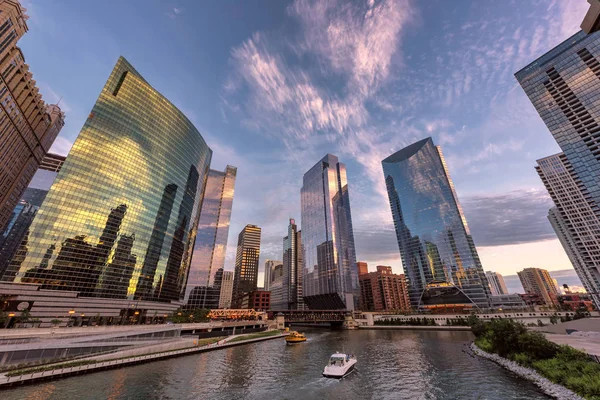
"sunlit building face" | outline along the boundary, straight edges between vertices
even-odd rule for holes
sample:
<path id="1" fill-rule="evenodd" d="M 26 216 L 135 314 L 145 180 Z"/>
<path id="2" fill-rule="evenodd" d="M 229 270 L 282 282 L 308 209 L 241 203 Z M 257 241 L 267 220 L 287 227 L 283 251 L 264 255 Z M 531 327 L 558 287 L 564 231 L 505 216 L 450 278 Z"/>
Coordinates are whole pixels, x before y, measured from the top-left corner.
<path id="1" fill-rule="evenodd" d="M 38 284 L 47 289 L 78 291 L 83 296 L 169 301 L 182 299 L 185 286 L 198 220 L 200 206 L 212 153 L 198 131 L 178 109 L 148 84 L 122 56 L 118 61 L 71 150 L 63 166 L 19 249 L 2 278 L 3 281 Z"/>
<path id="2" fill-rule="evenodd" d="M 398 151 L 382 161 L 383 169 L 399 247 L 405 273 L 409 281 L 409 296 L 413 308 L 426 307 L 488 307 L 489 288 L 475 247 L 459 203 L 440 148 L 435 146 L 431 138 L 427 138 Z"/>

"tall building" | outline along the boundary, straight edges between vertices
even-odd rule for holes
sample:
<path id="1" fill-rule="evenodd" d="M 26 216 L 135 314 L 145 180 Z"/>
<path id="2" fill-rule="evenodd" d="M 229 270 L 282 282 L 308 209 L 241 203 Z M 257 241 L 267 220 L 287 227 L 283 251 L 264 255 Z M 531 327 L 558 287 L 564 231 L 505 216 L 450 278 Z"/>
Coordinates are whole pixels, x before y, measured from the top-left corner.
<path id="1" fill-rule="evenodd" d="M 272 279 L 272 272 L 275 268 L 276 266 L 281 265 L 281 269 L 283 266 L 283 261 L 273 260 L 266 260 L 265 264 L 264 275 L 264 284 L 263 286 L 265 291 L 269 291 Z"/>
<path id="2" fill-rule="evenodd" d="M 305 304 L 311 309 L 346 309 L 351 310 L 357 307 L 360 295 L 349 195 L 345 165 L 339 162 L 336 156 L 328 154 L 304 174 L 301 199 L 302 238 L 305 252 L 303 282 L 303 295 Z"/>
<path id="3" fill-rule="evenodd" d="M 1 279 L 5 282 L 37 284 L 43 289 L 78 291 L 80 297 L 101 297 L 114 299 L 110 307 L 128 307 L 133 299 L 138 301 L 157 300 L 170 304 L 183 298 L 204 189 L 212 153 L 199 132 L 181 112 L 147 82 L 124 58 L 120 57 L 100 94 L 66 160 L 31 225 L 27 235 Z M 144 313 L 141 304 L 137 311 Z"/>
<path id="4" fill-rule="evenodd" d="M 440 148 L 435 146 L 431 138 L 426 138 L 407 147 L 393 154 L 382 161 L 384 175 L 394 222 L 397 239 L 405 273 L 409 281 L 409 297 L 413 308 L 488 308 L 489 302 L 490 290 L 451 179 Z"/>
<path id="5" fill-rule="evenodd" d="M 548 271 L 543 269 L 535 268 L 525 268 L 524 270 L 518 272 L 518 276 L 527 295 L 536 295 L 540 297 L 547 306 L 557 306 L 558 302 L 557 297 L 560 293 Z"/>
<path id="6" fill-rule="evenodd" d="M 235 265 L 232 300 L 232 308 L 241 308 L 242 297 L 252 291 L 257 290 L 258 270 L 258 266 L 260 251 L 261 230 L 258 226 L 252 225 L 246 225 L 238 236 L 238 241 Z"/>
<path id="7" fill-rule="evenodd" d="M 368 273 L 368 264 L 365 262 L 357 262 L 357 266 L 359 277 L 361 276 L 359 275 L 363 275 Z"/>
<path id="8" fill-rule="evenodd" d="M 407 283 L 403 274 L 394 274 L 391 267 L 387 266 L 376 266 L 378 271 L 359 275 L 359 280 L 361 292 L 361 305 L 363 311 L 398 311 L 405 312 L 410 310 L 410 301 L 408 295 L 408 288 Z"/>
<path id="9" fill-rule="evenodd" d="M 600 309 L 600 283 L 598 267 L 587 268 L 590 260 L 582 257 L 583 252 L 578 250 L 581 246 L 581 242 L 576 240 L 576 236 L 572 233 L 573 229 L 563 217 L 557 207 L 549 209 L 548 218 L 575 270 L 586 291 L 590 296 L 591 301 L 593 302 L 597 309 Z"/>
<path id="10" fill-rule="evenodd" d="M 219 304 L 218 308 L 231 308 L 231 302 L 233 290 L 233 286 L 234 272 L 232 271 L 223 271 L 220 291 Z"/>
<path id="11" fill-rule="evenodd" d="M 64 124 L 64 114 L 57 105 L 47 105 L 42 99 L 22 52 L 17 46 L 17 42 L 28 30 L 27 17 L 18 1 L 0 1 L 0 69 L 2 77 L 0 81 L 0 101 L 3 105 L 0 109 L 0 187 L 0 231 L 4 230 L 25 190 Z"/>
<path id="12" fill-rule="evenodd" d="M 488 271 L 485 273 L 488 281 L 492 296 L 509 295 L 503 276 L 496 272 Z"/>
<path id="13" fill-rule="evenodd" d="M 288 235 L 283 238 L 283 301 L 285 304 L 285 309 L 292 310 L 300 310 L 304 309 L 304 304 L 302 296 L 303 255 L 301 232 L 297 230 L 297 226 L 294 219 L 290 219 L 288 229 Z"/>
<path id="14" fill-rule="evenodd" d="M 579 278 L 597 306 L 600 306 L 600 219 L 582 189 L 582 185 L 571 164 L 562 152 L 542 159 L 537 160 L 536 170 L 556 206 L 550 210 L 548 217 Z"/>
<path id="15" fill-rule="evenodd" d="M 271 292 L 270 301 L 270 305 L 272 310 L 287 310 L 287 303 L 284 297 L 283 269 L 283 262 L 280 263 L 273 266 L 270 273 L 270 278 L 269 291 Z"/>
<path id="16" fill-rule="evenodd" d="M 220 279 L 224 267 L 236 175 L 237 169 L 231 166 L 227 166 L 224 172 L 211 170 L 208 174 L 193 253 L 190 268 L 184 300 L 189 308 L 203 308 L 214 309 L 218 308 L 220 295 Z"/>

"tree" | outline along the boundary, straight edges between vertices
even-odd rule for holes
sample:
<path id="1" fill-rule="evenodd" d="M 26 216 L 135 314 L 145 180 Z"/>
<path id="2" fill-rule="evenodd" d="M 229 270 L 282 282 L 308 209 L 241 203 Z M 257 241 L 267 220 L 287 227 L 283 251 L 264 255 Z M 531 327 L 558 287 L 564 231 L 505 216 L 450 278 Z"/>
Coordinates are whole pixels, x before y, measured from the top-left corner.
<path id="1" fill-rule="evenodd" d="M 0 326 L 4 327 L 8 322 L 8 315 L 2 310 L 0 310 Z"/>
<path id="2" fill-rule="evenodd" d="M 55 327 L 61 323 L 61 320 L 55 318 L 50 321 L 53 326 L 54 327 Z"/>
<path id="3" fill-rule="evenodd" d="M 553 325 L 558 323 L 558 316 L 555 312 L 550 318 L 550 323 Z"/>

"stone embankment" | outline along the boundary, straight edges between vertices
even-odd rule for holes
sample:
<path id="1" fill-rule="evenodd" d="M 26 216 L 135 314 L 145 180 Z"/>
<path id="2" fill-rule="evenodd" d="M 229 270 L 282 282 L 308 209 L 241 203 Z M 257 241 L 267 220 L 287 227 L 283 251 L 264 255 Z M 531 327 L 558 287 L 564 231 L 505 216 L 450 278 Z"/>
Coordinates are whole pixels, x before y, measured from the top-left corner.
<path id="1" fill-rule="evenodd" d="M 521 366 L 517 363 L 502 357 L 496 354 L 488 353 L 482 350 L 473 343 L 471 345 L 472 351 L 477 355 L 492 361 L 519 376 L 532 382 L 548 395 L 561 400 L 586 400 L 577 394 L 561 385 L 552 382 L 538 373 L 533 369 Z"/>

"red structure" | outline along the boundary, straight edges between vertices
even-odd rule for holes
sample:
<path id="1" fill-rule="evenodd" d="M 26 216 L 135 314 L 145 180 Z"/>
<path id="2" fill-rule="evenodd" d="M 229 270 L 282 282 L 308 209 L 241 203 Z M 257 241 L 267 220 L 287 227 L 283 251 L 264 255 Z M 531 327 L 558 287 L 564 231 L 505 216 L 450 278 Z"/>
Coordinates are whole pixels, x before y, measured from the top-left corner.
<path id="1" fill-rule="evenodd" d="M 558 296 L 558 302 L 562 310 L 569 311 L 585 310 L 590 311 L 594 310 L 593 304 L 591 300 L 589 295 L 585 294 L 567 294 Z"/>
<path id="2" fill-rule="evenodd" d="M 270 299 L 271 291 L 258 291 L 252 291 L 242 297 L 242 309 L 251 309 L 259 311 L 268 311 L 270 308 Z"/>
<path id="3" fill-rule="evenodd" d="M 359 275 L 359 281 L 361 292 L 361 307 L 363 311 L 406 311 L 410 310 L 410 305 L 407 284 L 404 274 L 394 274 L 390 266 L 376 266 L 378 271 Z"/>

